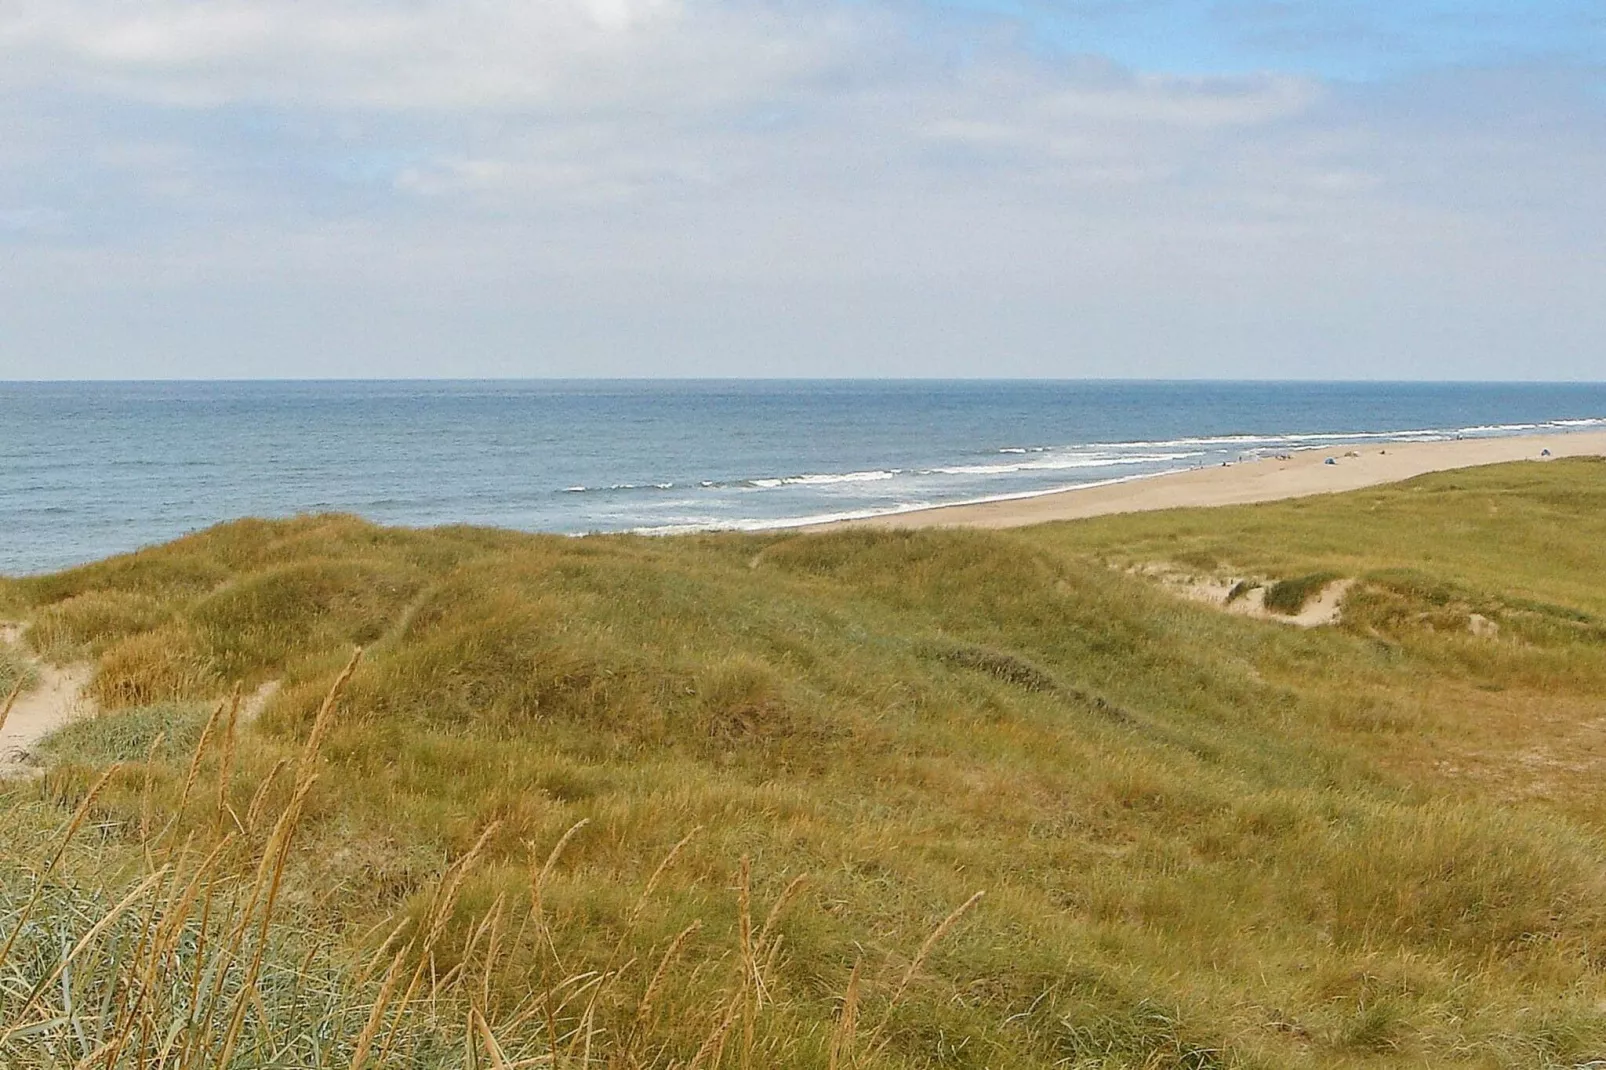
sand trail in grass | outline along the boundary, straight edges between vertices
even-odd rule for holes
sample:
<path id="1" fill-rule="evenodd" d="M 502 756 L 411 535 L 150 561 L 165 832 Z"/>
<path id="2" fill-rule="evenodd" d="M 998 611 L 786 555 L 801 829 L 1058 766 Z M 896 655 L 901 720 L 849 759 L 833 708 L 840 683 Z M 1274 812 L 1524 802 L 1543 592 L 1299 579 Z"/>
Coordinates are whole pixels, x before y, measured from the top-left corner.
<path id="1" fill-rule="evenodd" d="M 240 724 L 249 724 L 258 718 L 271 700 L 280 691 L 281 681 L 274 679 L 264 683 L 244 698 L 241 704 L 238 716 Z"/>
<path id="2" fill-rule="evenodd" d="M 61 667 L 45 664 L 25 655 L 21 657 L 35 676 L 32 685 L 17 698 L 0 729 L 0 778 L 31 774 L 37 770 L 31 755 L 40 740 L 71 721 L 93 713 L 93 704 L 83 693 L 94 667 L 81 663 Z M 0 642 L 18 654 L 19 625 L 0 624 Z M 0 695 L 0 709 L 5 698 Z"/>

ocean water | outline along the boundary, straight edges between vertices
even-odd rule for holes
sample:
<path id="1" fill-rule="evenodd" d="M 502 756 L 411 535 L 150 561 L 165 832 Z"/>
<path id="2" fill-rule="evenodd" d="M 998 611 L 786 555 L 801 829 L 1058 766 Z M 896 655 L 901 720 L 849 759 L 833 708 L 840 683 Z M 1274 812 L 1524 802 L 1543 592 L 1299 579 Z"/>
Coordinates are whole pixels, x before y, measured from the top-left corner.
<path id="1" fill-rule="evenodd" d="M 0 574 L 48 571 L 155 543 L 231 518 L 340 509 L 393 525 L 472 523 L 560 533 L 756 528 L 1049 491 L 1288 451 L 1392 440 L 1420 440 L 1606 427 L 1606 384 L 1408 384 L 1045 381 L 629 381 L 341 382 L 0 383 Z"/>

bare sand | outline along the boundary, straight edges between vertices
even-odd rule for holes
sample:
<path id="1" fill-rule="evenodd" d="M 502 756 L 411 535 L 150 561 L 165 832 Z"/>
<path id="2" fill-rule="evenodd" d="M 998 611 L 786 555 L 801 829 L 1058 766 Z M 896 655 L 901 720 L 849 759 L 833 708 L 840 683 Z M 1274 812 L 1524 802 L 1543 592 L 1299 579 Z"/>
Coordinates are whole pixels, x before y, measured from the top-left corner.
<path id="1" fill-rule="evenodd" d="M 1205 576 L 1161 563 L 1154 563 L 1131 571 L 1158 581 L 1166 590 L 1192 601 L 1201 602 L 1228 613 L 1305 628 L 1311 628 L 1336 623 L 1341 618 L 1343 599 L 1356 582 L 1347 577 L 1330 582 L 1296 614 L 1285 614 L 1266 608 L 1264 602 L 1269 580 L 1263 576 Z M 1247 581 L 1256 585 L 1235 599 L 1231 595 L 1239 581 Z"/>
<path id="2" fill-rule="evenodd" d="M 82 695 L 93 667 L 83 664 L 60 667 L 49 665 L 30 658 L 29 662 L 36 678 L 33 686 L 18 696 L 0 727 L 0 778 L 29 775 L 37 771 L 32 759 L 32 751 L 41 739 L 73 720 L 93 713 L 93 705 Z M 19 630 L 15 624 L 0 624 L 0 642 L 9 646 L 16 643 Z M 4 708 L 6 695 L 0 694 L 0 709 Z"/>
<path id="3" fill-rule="evenodd" d="M 1113 484 L 1071 489 L 1028 498 L 932 508 L 813 526 L 810 530 L 848 526 L 903 529 L 935 527 L 1003 528 L 1118 513 L 1255 503 L 1352 490 L 1394 482 L 1433 472 L 1522 460 L 1542 460 L 1547 449 L 1552 458 L 1575 456 L 1606 456 L 1606 431 L 1409 443 L 1382 443 L 1294 453 L 1288 460 L 1266 459 L 1179 472 Z"/>

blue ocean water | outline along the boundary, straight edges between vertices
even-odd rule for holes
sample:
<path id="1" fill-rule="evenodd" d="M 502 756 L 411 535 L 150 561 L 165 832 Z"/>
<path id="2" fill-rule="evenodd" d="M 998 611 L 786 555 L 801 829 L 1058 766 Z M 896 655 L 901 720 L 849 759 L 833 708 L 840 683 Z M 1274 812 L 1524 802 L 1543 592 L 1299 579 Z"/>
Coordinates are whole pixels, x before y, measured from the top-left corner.
<path id="1" fill-rule="evenodd" d="M 1377 440 L 1425 439 L 1606 427 L 1606 384 L 1418 384 L 1050 381 L 635 381 L 0 383 L 0 574 L 42 572 L 127 551 L 232 518 L 342 509 L 390 524 L 474 523 L 551 532 L 757 528 L 1044 491 L 1230 461 L 1259 454 Z"/>

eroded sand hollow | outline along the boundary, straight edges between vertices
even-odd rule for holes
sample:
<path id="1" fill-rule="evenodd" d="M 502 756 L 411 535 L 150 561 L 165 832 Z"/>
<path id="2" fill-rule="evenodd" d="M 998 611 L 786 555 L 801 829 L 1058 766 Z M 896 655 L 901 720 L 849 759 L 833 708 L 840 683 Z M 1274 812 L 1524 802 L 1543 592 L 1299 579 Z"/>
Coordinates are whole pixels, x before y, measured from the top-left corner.
<path id="1" fill-rule="evenodd" d="M 1281 614 L 1264 606 L 1267 580 L 1235 576 L 1225 578 L 1193 575 L 1180 567 L 1164 563 L 1155 563 L 1131 571 L 1159 581 L 1169 590 L 1191 600 L 1206 603 L 1227 612 L 1307 628 L 1337 623 L 1341 619 L 1343 599 L 1356 581 L 1347 578 L 1331 581 L 1296 614 Z M 1236 598 L 1230 596 L 1239 583 L 1247 581 L 1256 584 Z"/>

